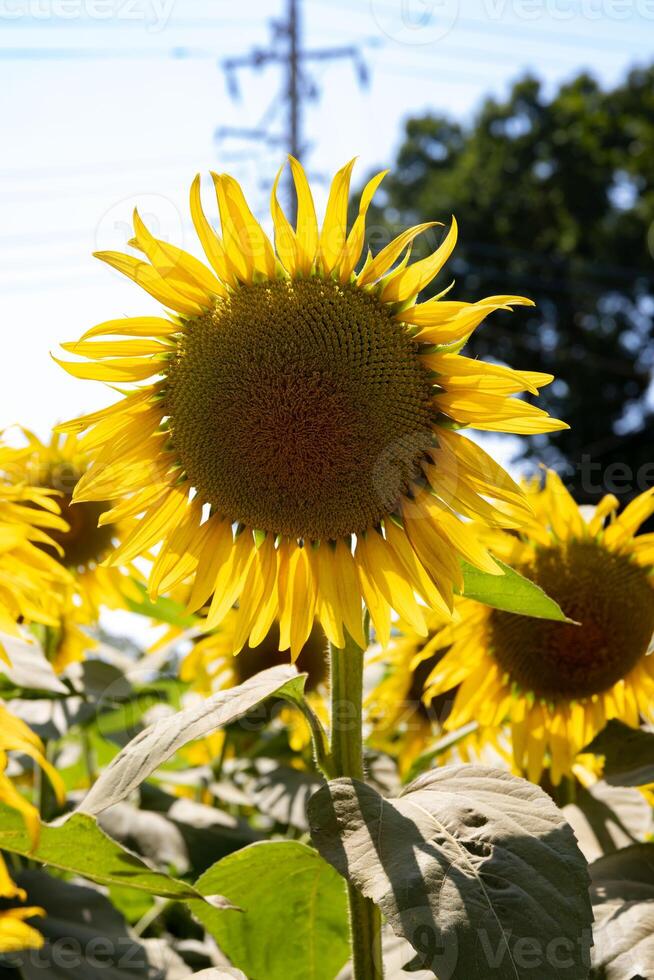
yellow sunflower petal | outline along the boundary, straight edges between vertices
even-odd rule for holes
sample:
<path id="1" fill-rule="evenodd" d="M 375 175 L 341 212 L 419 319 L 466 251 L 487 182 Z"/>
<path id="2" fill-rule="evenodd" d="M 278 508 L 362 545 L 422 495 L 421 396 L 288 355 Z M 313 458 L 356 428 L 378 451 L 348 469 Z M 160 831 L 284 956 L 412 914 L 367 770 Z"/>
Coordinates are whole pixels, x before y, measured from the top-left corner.
<path id="1" fill-rule="evenodd" d="M 326 210 L 319 243 L 321 263 L 324 275 L 328 275 L 336 265 L 343 249 L 346 239 L 349 190 L 351 175 L 356 159 L 356 157 L 337 172 L 331 184 Z"/>
<path id="2" fill-rule="evenodd" d="M 199 173 L 193 180 L 190 195 L 190 206 L 192 221 L 208 260 L 221 281 L 232 288 L 236 286 L 236 281 L 233 270 L 228 258 L 222 241 L 210 224 L 202 207 L 200 190 L 201 180 Z"/>
<path id="3" fill-rule="evenodd" d="M 381 182 L 389 171 L 382 171 L 369 180 L 362 193 L 357 217 L 348 236 L 338 263 L 340 282 L 348 282 L 360 258 L 365 238 L 365 227 L 366 215 L 375 193 Z"/>
<path id="4" fill-rule="evenodd" d="M 96 325 L 85 332 L 79 340 L 85 341 L 98 336 L 107 336 L 156 337 L 166 338 L 179 332 L 180 328 L 178 324 L 160 317 L 124 317 L 126 318 L 108 320 Z"/>
<path id="5" fill-rule="evenodd" d="M 95 257 L 111 266 L 134 281 L 142 288 L 165 306 L 187 316 L 196 316 L 202 314 L 204 306 L 188 298 L 170 284 L 149 264 L 132 256 L 122 253 L 107 251 L 94 253 Z"/>
<path id="6" fill-rule="evenodd" d="M 319 234 L 314 202 L 309 184 L 304 169 L 298 160 L 289 155 L 289 161 L 291 168 L 297 196 L 297 217 L 296 234 L 298 249 L 298 260 L 297 271 L 303 275 L 309 275 L 317 255 L 319 244 Z"/>
<path id="7" fill-rule="evenodd" d="M 146 254 L 153 266 L 166 282 L 186 296 L 203 306 L 208 305 L 214 296 L 226 296 L 226 290 L 222 283 L 196 258 L 180 249 L 156 238 L 150 233 L 135 209 L 133 217 L 136 246 Z"/>
<path id="8" fill-rule="evenodd" d="M 620 543 L 634 535 L 642 523 L 654 514 L 654 486 L 638 496 L 627 505 L 622 512 L 605 531 L 605 539 L 607 543 L 612 544 Z"/>
<path id="9" fill-rule="evenodd" d="M 274 253 L 267 236 L 252 213 L 238 184 L 234 179 L 225 174 L 219 175 L 212 173 L 217 195 L 226 253 L 233 267 L 238 270 L 238 276 L 246 282 L 251 282 L 256 272 L 271 280 L 275 278 L 276 267 Z"/>
<path id="10" fill-rule="evenodd" d="M 440 271 L 451 254 L 456 244 L 458 230 L 456 221 L 453 216 L 449 232 L 437 250 L 429 256 L 400 271 L 389 279 L 382 290 L 381 297 L 382 302 L 403 302 L 419 293 Z"/>

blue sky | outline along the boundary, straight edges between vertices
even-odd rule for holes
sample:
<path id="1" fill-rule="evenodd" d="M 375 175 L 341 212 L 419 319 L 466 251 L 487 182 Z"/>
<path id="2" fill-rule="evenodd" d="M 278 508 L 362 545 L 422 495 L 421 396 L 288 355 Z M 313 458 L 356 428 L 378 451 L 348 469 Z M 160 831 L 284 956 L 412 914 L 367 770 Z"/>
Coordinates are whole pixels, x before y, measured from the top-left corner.
<path id="1" fill-rule="evenodd" d="M 45 434 L 53 421 L 108 403 L 112 397 L 101 385 L 69 379 L 50 359 L 48 352 L 99 320 L 154 310 L 154 302 L 90 255 L 95 248 L 121 248 L 127 239 L 130 213 L 136 203 L 162 236 L 196 252 L 187 217 L 188 186 L 196 172 L 214 169 L 233 171 L 260 209 L 264 208 L 268 183 L 281 161 L 281 149 L 214 137 L 219 127 L 254 126 L 268 113 L 274 131 L 282 108 L 274 100 L 282 80 L 277 67 L 240 75 L 242 99 L 235 103 L 227 90 L 220 60 L 269 43 L 271 19 L 282 15 L 284 2 L 255 0 L 239 4 L 205 0 L 0 0 L 0 106 L 4 133 L 0 177 L 0 298 L 4 344 L 0 367 L 0 427 L 19 421 Z M 503 95 L 513 79 L 530 69 L 552 86 L 586 67 L 607 84 L 615 83 L 631 65 L 651 61 L 654 36 L 654 0 L 454 0 L 303 0 L 304 41 L 307 47 L 358 45 L 370 72 L 370 86 L 361 89 L 351 60 L 318 63 L 312 74 L 321 94 L 305 108 L 308 168 L 319 180 L 358 153 L 360 177 L 373 165 L 391 163 L 405 116 L 431 108 L 467 118 L 486 94 Z"/>

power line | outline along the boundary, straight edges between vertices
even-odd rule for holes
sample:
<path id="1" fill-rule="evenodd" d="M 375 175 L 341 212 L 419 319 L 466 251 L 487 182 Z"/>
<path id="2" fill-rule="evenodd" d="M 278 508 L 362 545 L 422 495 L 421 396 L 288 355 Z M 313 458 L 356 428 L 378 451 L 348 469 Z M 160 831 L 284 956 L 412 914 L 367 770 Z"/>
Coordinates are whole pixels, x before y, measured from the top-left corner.
<path id="1" fill-rule="evenodd" d="M 234 99 L 240 98 L 239 74 L 242 69 L 259 70 L 270 65 L 280 66 L 284 71 L 284 82 L 282 91 L 278 98 L 286 107 L 286 121 L 282 131 L 271 130 L 267 120 L 255 127 L 222 127 L 215 132 L 218 139 L 232 138 L 252 140 L 266 145 L 283 146 L 300 161 L 306 156 L 307 148 L 303 133 L 303 105 L 305 100 L 316 100 L 320 90 L 306 67 L 311 63 L 328 63 L 335 60 L 347 59 L 353 63 L 361 85 L 368 84 L 368 71 L 359 46 L 355 44 L 322 48 L 304 49 L 302 41 L 301 0 L 286 0 L 286 19 L 272 22 L 272 38 L 269 48 L 255 47 L 246 54 L 223 59 L 222 64 L 230 93 Z M 288 207 L 291 221 L 295 214 L 295 197 L 291 189 L 291 181 L 289 176 Z"/>
<path id="2" fill-rule="evenodd" d="M 213 58 L 212 52 L 206 50 L 181 46 L 170 48 L 140 48 L 118 47 L 114 48 L 102 47 L 94 48 L 72 47 L 47 47 L 10 48 L 0 48 L 0 60 L 18 61 L 33 60 L 60 61 L 87 60 L 125 59 L 154 60 L 164 58 L 171 58 L 182 60 L 193 58 Z"/>
<path id="3" fill-rule="evenodd" d="M 154 170 L 168 170 L 175 169 L 180 165 L 192 165 L 195 158 L 189 154 L 182 155 L 167 155 L 165 159 L 160 158 L 107 160 L 106 162 L 93 164 L 68 163 L 55 166 L 47 165 L 0 169 L 0 181 L 16 179 L 21 180 L 36 178 L 50 180 L 59 177 L 69 178 L 89 175 L 125 173 L 130 167 L 133 173 L 146 169 L 148 173 Z"/>
<path id="4" fill-rule="evenodd" d="M 556 43 L 583 49 L 592 48 L 614 51 L 619 44 L 631 44 L 636 39 L 641 39 L 647 36 L 642 27 L 642 20 L 634 25 L 634 37 L 623 34 L 616 34 L 611 23 L 610 36 L 596 34 L 571 32 L 569 28 L 561 29 L 542 29 L 541 25 L 524 26 L 500 14 L 483 17 L 469 17 L 457 16 L 445 36 L 463 31 L 485 35 L 495 34 L 505 38 L 510 34 L 529 40 L 537 38 L 547 44 Z M 356 15 L 369 17 L 371 7 L 354 7 L 350 0 L 313 0 L 322 6 L 347 8 L 349 16 Z M 378 0 L 374 0 L 374 8 L 379 12 L 386 12 L 395 17 L 399 17 L 399 5 L 391 3 L 385 4 Z M 430 25 L 432 18 L 437 21 L 438 15 L 432 10 L 426 19 L 425 28 Z M 583 17 L 581 11 L 574 20 L 578 26 Z"/>

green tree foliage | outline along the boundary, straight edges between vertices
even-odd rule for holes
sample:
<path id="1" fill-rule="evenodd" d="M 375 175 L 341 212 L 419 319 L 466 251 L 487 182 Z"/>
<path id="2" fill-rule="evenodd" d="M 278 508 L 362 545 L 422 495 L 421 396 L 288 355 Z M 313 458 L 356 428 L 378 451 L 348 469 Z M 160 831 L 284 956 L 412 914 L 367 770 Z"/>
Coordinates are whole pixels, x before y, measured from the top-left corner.
<path id="1" fill-rule="evenodd" d="M 633 70 L 619 87 L 606 92 L 587 74 L 580 75 L 549 97 L 535 77 L 519 80 L 504 103 L 488 99 L 470 126 L 434 114 L 408 119 L 397 161 L 385 183 L 386 197 L 377 228 L 456 214 L 461 229 L 460 242 L 451 265 L 456 281 L 451 298 L 474 299 L 495 293 L 525 293 L 537 302 L 536 310 L 495 315 L 492 326 L 482 327 L 471 341 L 467 352 L 554 374 L 557 381 L 543 392 L 539 404 L 570 423 L 572 430 L 532 438 L 525 449 L 530 458 L 565 467 L 579 499 L 593 500 L 604 489 L 626 498 L 654 483 L 651 431 L 652 411 L 646 400 L 654 354 L 651 317 L 654 311 L 654 68 Z"/>

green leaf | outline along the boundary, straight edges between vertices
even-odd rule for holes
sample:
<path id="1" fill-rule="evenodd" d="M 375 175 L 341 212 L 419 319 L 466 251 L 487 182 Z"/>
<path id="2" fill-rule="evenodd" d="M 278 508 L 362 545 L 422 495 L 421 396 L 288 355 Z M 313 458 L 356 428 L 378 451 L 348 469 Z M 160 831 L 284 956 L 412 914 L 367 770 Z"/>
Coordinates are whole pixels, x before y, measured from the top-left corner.
<path id="1" fill-rule="evenodd" d="M 577 980 L 587 974 L 591 920 L 587 867 L 572 832 L 550 798 L 538 787 L 505 771 L 466 765 L 446 767 L 426 774 L 407 787 L 397 799 L 386 800 L 364 783 L 348 779 L 332 780 L 311 799 L 308 808 L 312 839 L 321 854 L 355 887 L 379 906 L 393 931 L 409 941 L 417 953 L 411 967 L 429 968 L 439 977 L 455 977 L 470 980 L 511 980 L 532 974 L 540 980 Z M 555 945 L 557 957 L 550 956 Z"/>
<path id="2" fill-rule="evenodd" d="M 654 782 L 654 733 L 632 728 L 613 718 L 583 751 L 605 756 L 604 771 L 604 780 L 611 785 L 630 786 L 643 786 Z"/>
<path id="3" fill-rule="evenodd" d="M 600 859 L 590 866 L 592 884 L 591 896 L 595 918 L 594 941 L 591 976 L 597 980 L 629 980 L 654 976 L 654 843 L 634 845 Z"/>
<path id="4" fill-rule="evenodd" d="M 496 557 L 495 562 L 504 570 L 504 575 L 492 575 L 478 569 L 466 562 L 462 562 L 464 582 L 462 594 L 466 597 L 495 608 L 512 613 L 536 618 L 566 622 L 572 622 L 565 615 L 558 604 L 543 591 L 537 584 L 526 578 Z"/>
<path id="5" fill-rule="evenodd" d="M 227 893 L 230 901 L 242 911 L 218 913 L 205 904 L 189 903 L 195 915 L 200 919 L 229 959 L 249 977 L 270 980 L 333 980 L 348 959 L 349 951 L 346 893 L 344 883 L 335 871 L 311 847 L 296 841 L 276 841 L 255 843 L 221 860 L 198 879 L 195 886 L 202 894 Z"/>
<path id="6" fill-rule="evenodd" d="M 278 665 L 253 676 L 242 684 L 219 693 L 172 715 L 165 716 L 141 732 L 123 748 L 101 775 L 80 805 L 79 810 L 84 813 L 96 815 L 108 807 L 123 800 L 161 765 L 183 746 L 239 719 L 261 702 L 274 695 L 295 700 L 301 697 L 306 674 L 299 674 L 293 665 Z"/>
<path id="7" fill-rule="evenodd" d="M 198 617 L 187 613 L 183 604 L 165 596 L 160 597 L 154 601 L 149 598 L 146 587 L 140 582 L 133 580 L 134 586 L 143 594 L 140 602 L 128 597 L 127 606 L 132 612 L 154 620 L 184 629 L 191 628 L 199 622 Z"/>
<path id="8" fill-rule="evenodd" d="M 39 844 L 34 850 L 21 815 L 15 810 L 0 802 L 0 849 L 27 857 L 60 870 L 80 875 L 100 884 L 127 886 L 166 898 L 178 900 L 191 899 L 199 900 L 200 896 L 192 886 L 151 868 L 137 855 L 122 847 L 106 835 L 91 816 L 75 813 L 60 824 L 42 824 Z"/>

